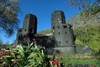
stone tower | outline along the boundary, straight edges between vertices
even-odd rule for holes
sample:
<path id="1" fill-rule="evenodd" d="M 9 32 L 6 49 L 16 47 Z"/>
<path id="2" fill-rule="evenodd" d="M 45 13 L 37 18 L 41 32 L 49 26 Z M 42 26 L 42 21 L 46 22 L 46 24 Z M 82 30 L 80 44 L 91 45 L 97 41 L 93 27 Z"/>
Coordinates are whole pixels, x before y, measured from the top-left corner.
<path id="1" fill-rule="evenodd" d="M 57 11 L 57 10 L 53 12 L 52 15 L 51 19 L 52 23 L 52 27 L 53 35 L 55 39 L 55 49 L 57 49 L 61 51 L 62 52 L 71 53 L 75 53 L 75 46 L 74 41 L 75 39 L 73 34 L 73 30 L 71 29 L 71 25 L 66 25 L 65 17 L 64 12 L 60 11 Z"/>
<path id="2" fill-rule="evenodd" d="M 28 37 L 31 39 L 35 37 L 34 36 L 37 32 L 37 19 L 35 15 L 31 14 L 26 14 L 24 19 L 23 28 L 18 29 L 17 37 L 15 43 L 15 45 L 20 44 L 22 44 L 27 41 L 25 41 L 27 36 Z"/>
<path id="3" fill-rule="evenodd" d="M 23 31 L 23 35 L 25 35 L 29 33 L 31 33 L 36 34 L 37 32 L 37 19 L 35 15 L 30 14 L 26 14 L 25 18 L 24 18 Z"/>

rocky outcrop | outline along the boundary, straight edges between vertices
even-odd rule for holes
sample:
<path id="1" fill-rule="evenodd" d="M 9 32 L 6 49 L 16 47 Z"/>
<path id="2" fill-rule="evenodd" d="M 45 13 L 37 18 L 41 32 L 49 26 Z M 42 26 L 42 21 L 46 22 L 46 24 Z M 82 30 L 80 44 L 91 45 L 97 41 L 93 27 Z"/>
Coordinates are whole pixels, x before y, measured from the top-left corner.
<path id="1" fill-rule="evenodd" d="M 91 18 L 80 16 L 79 14 L 75 15 L 69 20 L 68 20 L 67 24 L 71 24 L 73 26 L 73 30 L 74 29 L 78 27 L 83 27 L 87 25 L 95 25 L 100 24 L 100 13 L 99 11 L 96 15 L 91 17 Z"/>

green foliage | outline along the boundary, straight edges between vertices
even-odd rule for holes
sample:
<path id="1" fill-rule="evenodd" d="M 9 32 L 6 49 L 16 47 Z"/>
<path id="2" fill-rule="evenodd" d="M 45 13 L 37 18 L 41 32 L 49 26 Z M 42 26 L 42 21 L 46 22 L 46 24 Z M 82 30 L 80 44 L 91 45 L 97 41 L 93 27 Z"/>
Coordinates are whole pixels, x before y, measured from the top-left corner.
<path id="1" fill-rule="evenodd" d="M 92 15 L 96 15 L 99 11 L 100 13 L 100 6 L 95 5 L 97 4 L 92 4 L 88 7 L 90 7 L 89 10 L 91 14 Z"/>
<path id="2" fill-rule="evenodd" d="M 17 15 L 19 11 L 19 4 L 17 0 L 0 0 L 0 29 L 4 29 L 3 30 L 8 36 L 12 35 L 17 28 L 18 28 L 18 20 Z"/>
<path id="3" fill-rule="evenodd" d="M 76 35 L 76 41 L 75 41 L 77 45 L 85 45 L 89 46 L 92 50 L 98 52 L 100 48 L 100 42 L 99 44 L 100 40 L 100 25 L 92 26 L 93 25 L 88 25 L 84 27 L 80 27 L 74 30 L 74 34 Z"/>
<path id="4" fill-rule="evenodd" d="M 61 60 L 65 66 L 73 66 L 79 64 L 88 64 L 93 65 L 100 66 L 99 62 L 100 64 L 100 60 L 96 60 L 96 57 L 92 56 L 94 55 L 82 54 L 63 54 L 61 58 L 63 59 Z M 59 56 L 59 58 L 60 58 L 60 57 Z"/>
<path id="5" fill-rule="evenodd" d="M 86 18 L 84 19 L 89 18 L 90 18 L 90 19 L 94 17 L 99 11 L 100 13 L 100 6 L 97 6 L 97 5 L 93 3 L 94 4 L 91 4 L 85 7 L 88 8 L 87 10 L 83 11 L 80 12 L 80 16 L 85 17 L 83 18 L 82 19 Z"/>
<path id="6" fill-rule="evenodd" d="M 24 46 L 20 45 L 16 46 L 16 47 L 15 49 L 13 45 L 12 47 L 9 51 L 10 54 L 3 54 L 2 57 L 3 55 L 3 59 L 0 59 L 0 62 L 2 62 L 2 67 L 5 67 L 5 65 L 9 67 L 13 66 L 14 65 L 18 66 L 19 67 L 47 67 L 48 62 L 45 60 L 46 55 L 45 57 L 43 49 L 44 49 L 44 48 L 40 46 L 31 44 L 32 45 L 26 46 L 22 45 Z M 8 53 L 8 51 L 6 52 Z"/>
<path id="7" fill-rule="evenodd" d="M 38 32 L 38 34 L 48 34 L 52 32 L 52 30 L 51 29 L 48 29 Z"/>
<path id="8" fill-rule="evenodd" d="M 83 46 L 84 44 L 84 43 L 80 41 L 80 40 L 76 38 L 75 43 L 76 44 L 80 46 Z"/>
<path id="9" fill-rule="evenodd" d="M 68 0 L 67 3 L 68 5 L 69 3 L 71 7 L 73 7 L 78 6 L 80 11 L 80 15 L 83 17 L 88 18 L 86 17 L 90 18 L 94 16 L 92 15 L 96 15 L 99 11 L 100 13 L 100 1 L 98 0 Z"/>
<path id="10" fill-rule="evenodd" d="M 6 45 L 2 44 L 4 45 L 0 45 L 0 50 L 3 48 L 7 49 L 11 47 L 11 45 Z"/>

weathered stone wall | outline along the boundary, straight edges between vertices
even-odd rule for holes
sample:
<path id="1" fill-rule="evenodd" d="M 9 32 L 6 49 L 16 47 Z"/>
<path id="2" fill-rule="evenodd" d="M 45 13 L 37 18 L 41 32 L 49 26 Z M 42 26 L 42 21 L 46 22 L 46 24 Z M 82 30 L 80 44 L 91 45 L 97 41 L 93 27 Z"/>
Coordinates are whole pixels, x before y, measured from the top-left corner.
<path id="1" fill-rule="evenodd" d="M 75 53 L 75 48 L 76 50 L 74 42 L 75 40 L 73 33 L 73 30 L 71 29 L 71 25 L 66 25 L 65 17 L 64 12 L 60 11 L 54 11 L 52 14 L 51 18 L 52 24 L 53 35 L 55 39 L 55 49 L 57 49 L 61 51 L 62 52 L 71 53 Z M 70 49 L 69 50 L 69 48 L 70 48 Z"/>
<path id="2" fill-rule="evenodd" d="M 35 35 L 34 37 L 36 40 L 38 45 L 45 46 L 43 47 L 50 48 L 54 48 L 55 46 L 54 47 L 55 42 L 54 38 L 51 36 L 38 35 Z"/>
<path id="3" fill-rule="evenodd" d="M 20 44 L 25 44 L 26 43 L 26 39 L 29 38 L 30 38 L 31 41 L 34 37 L 34 36 L 37 32 L 37 19 L 35 15 L 30 14 L 26 14 L 24 19 L 23 28 L 18 29 L 18 33 L 17 33 L 15 45 Z"/>

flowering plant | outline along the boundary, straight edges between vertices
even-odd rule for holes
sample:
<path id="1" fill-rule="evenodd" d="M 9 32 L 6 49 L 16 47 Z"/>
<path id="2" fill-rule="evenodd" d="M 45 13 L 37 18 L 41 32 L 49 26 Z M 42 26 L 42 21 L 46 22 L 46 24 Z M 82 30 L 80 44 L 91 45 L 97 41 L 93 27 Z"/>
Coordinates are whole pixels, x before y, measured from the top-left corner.
<path id="1" fill-rule="evenodd" d="M 39 67 L 37 66 L 42 67 L 46 67 L 47 64 L 45 63 L 47 63 L 45 59 L 46 56 L 44 55 L 44 51 L 43 51 L 45 48 L 35 44 L 35 46 L 32 42 L 30 45 L 26 46 L 22 45 L 18 45 L 15 47 L 16 46 L 11 46 L 10 50 L 2 50 L 0 53 L 0 67 L 14 67 L 12 66 L 21 67 Z"/>

